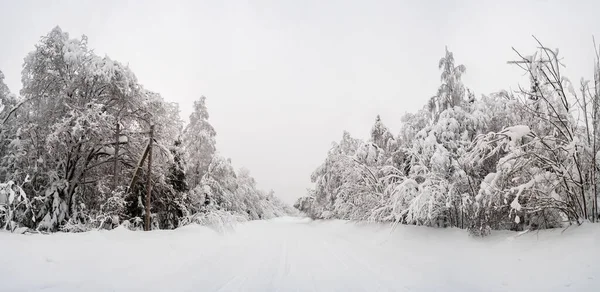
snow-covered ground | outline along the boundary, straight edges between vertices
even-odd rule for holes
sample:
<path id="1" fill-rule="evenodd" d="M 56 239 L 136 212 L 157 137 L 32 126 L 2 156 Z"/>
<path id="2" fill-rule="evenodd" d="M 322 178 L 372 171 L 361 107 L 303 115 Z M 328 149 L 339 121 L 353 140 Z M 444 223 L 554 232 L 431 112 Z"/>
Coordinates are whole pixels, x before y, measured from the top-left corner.
<path id="1" fill-rule="evenodd" d="M 400 226 L 391 233 L 389 225 L 332 221 L 321 222 L 298 218 L 280 218 L 272 220 L 242 223 L 234 230 L 222 234 L 205 227 L 189 226 L 174 231 L 134 232 L 123 229 L 79 234 L 25 235 L 0 233 L 0 291 L 330 291 L 588 291 L 600 291 L 600 225 L 589 224 L 568 229 L 537 232 L 520 235 L 509 232 L 498 232 L 484 239 L 471 238 L 462 230 Z"/>

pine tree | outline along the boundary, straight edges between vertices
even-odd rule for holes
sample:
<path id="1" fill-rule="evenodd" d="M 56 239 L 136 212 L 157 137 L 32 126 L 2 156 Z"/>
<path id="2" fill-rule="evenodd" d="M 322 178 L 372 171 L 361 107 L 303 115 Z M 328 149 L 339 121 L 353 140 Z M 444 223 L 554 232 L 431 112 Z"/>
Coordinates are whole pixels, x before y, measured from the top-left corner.
<path id="1" fill-rule="evenodd" d="M 173 161 L 169 169 L 168 182 L 173 188 L 177 192 L 183 193 L 189 190 L 186 179 L 184 168 L 185 163 L 183 159 L 183 152 L 181 146 L 182 143 L 181 140 L 176 140 L 171 150 L 173 157 Z"/>

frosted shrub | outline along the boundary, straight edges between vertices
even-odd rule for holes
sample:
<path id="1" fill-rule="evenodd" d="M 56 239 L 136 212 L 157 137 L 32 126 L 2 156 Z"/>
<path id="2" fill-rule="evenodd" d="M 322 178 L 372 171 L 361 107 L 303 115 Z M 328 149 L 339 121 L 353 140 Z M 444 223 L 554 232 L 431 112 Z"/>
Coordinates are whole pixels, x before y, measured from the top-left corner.
<path id="1" fill-rule="evenodd" d="M 0 183 L 0 225 L 3 229 L 10 230 L 14 230 L 19 227 L 20 217 L 24 216 L 30 205 L 27 196 L 21 186 L 17 185 L 12 181 L 8 181 L 7 183 Z"/>

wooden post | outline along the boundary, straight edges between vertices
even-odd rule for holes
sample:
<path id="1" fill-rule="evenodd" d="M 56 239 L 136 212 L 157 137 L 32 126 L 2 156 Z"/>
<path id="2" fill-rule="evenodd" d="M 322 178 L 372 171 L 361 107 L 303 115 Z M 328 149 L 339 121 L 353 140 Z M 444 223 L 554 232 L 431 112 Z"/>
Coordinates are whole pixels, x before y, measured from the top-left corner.
<path id="1" fill-rule="evenodd" d="M 145 230 L 150 232 L 150 208 L 152 187 L 151 182 L 152 155 L 153 142 L 154 138 L 154 125 L 150 125 L 150 137 L 148 151 L 148 160 L 147 183 L 146 201 L 145 220 Z"/>
<path id="2" fill-rule="evenodd" d="M 116 124 L 115 143 L 115 147 L 113 171 L 113 191 L 115 191 L 118 185 L 118 179 L 119 173 L 118 169 L 119 165 L 118 161 L 120 142 L 120 124 L 117 120 Z"/>
<path id="3" fill-rule="evenodd" d="M 143 153 L 138 162 L 135 169 L 131 180 L 127 189 L 127 192 L 131 192 L 133 189 L 137 180 L 138 173 L 141 168 L 142 168 L 146 158 L 148 154 L 148 150 L 150 145 L 148 142 L 148 144 L 145 148 Z"/>

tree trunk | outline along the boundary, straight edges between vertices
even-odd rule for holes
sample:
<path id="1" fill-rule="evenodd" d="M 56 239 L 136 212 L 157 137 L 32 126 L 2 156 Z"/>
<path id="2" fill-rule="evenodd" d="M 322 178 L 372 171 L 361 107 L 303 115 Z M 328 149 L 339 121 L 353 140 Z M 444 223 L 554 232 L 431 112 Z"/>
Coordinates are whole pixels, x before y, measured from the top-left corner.
<path id="1" fill-rule="evenodd" d="M 119 154 L 120 142 L 120 125 L 118 121 L 116 122 L 115 143 L 114 163 L 113 168 L 113 191 L 115 191 L 118 186 L 118 182 L 119 172 L 118 170 L 119 166 L 118 158 Z"/>
<path id="2" fill-rule="evenodd" d="M 154 134 L 154 125 L 150 125 L 150 138 L 148 150 L 148 160 L 147 183 L 146 201 L 145 222 L 145 230 L 150 232 L 150 213 L 151 193 L 152 189 L 151 180 L 152 157 L 152 153 Z"/>

